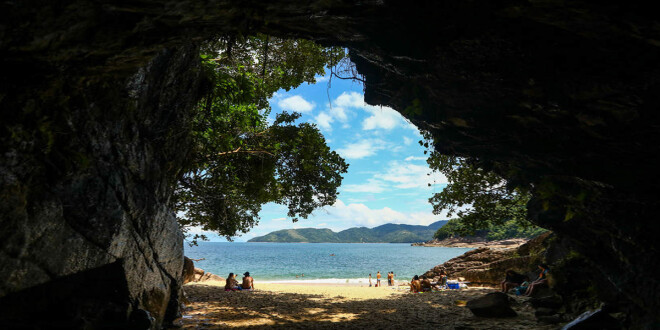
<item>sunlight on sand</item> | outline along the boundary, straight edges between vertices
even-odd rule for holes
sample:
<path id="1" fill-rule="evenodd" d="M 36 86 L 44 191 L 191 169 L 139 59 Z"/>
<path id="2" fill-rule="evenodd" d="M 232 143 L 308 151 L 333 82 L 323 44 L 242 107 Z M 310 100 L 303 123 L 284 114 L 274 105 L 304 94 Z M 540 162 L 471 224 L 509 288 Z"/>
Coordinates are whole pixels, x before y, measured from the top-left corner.
<path id="1" fill-rule="evenodd" d="M 529 305 L 518 301 L 514 307 L 519 317 L 503 319 L 476 318 L 465 306 L 466 301 L 493 291 L 492 289 L 475 288 L 418 294 L 409 293 L 407 287 L 367 287 L 320 284 L 309 285 L 297 284 L 256 283 L 256 290 L 249 292 L 225 292 L 223 286 L 203 285 L 197 284 L 183 286 L 189 301 L 184 311 L 185 316 L 180 321 L 180 326 L 185 329 L 246 328 L 273 329 L 328 329 L 345 328 L 420 329 L 491 328 L 512 330 L 517 329 L 551 329 L 556 328 L 538 324 Z"/>

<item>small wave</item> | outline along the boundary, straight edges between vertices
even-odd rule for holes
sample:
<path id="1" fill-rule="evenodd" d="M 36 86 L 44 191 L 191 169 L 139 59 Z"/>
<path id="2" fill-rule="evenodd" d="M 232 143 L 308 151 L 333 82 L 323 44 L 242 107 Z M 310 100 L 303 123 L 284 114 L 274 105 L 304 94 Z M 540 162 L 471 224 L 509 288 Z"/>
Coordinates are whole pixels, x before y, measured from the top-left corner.
<path id="1" fill-rule="evenodd" d="M 360 284 L 369 285 L 369 278 L 351 278 L 347 279 L 335 278 L 329 278 L 327 279 L 307 279 L 285 280 L 265 280 L 259 282 L 266 283 L 271 283 L 278 284 L 276 283 L 287 284 Z M 377 279 L 372 279 L 372 284 L 375 285 Z M 382 280 L 383 285 L 386 285 L 387 281 L 386 280 Z M 399 282 L 395 280 L 395 284 Z"/>

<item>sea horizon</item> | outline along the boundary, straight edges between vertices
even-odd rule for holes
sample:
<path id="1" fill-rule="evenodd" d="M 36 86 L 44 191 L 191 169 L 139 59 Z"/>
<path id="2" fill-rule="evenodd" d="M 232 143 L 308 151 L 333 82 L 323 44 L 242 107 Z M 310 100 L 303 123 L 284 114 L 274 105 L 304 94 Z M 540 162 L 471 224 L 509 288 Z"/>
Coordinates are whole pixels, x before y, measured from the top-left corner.
<path id="1" fill-rule="evenodd" d="M 421 275 L 432 268 L 466 252 L 473 248 L 429 247 L 411 246 L 411 243 L 312 243 L 302 244 L 270 242 L 199 242 L 198 246 L 184 246 L 185 255 L 192 259 L 205 259 L 194 263 L 196 267 L 225 278 L 231 271 L 241 277 L 244 272 L 249 272 L 256 281 L 282 283 L 364 284 L 368 285 L 368 275 L 372 274 L 372 282 L 376 282 L 377 271 L 381 272 L 381 281 L 386 282 L 388 272 L 394 272 L 395 280 L 408 281 L 415 275 Z"/>

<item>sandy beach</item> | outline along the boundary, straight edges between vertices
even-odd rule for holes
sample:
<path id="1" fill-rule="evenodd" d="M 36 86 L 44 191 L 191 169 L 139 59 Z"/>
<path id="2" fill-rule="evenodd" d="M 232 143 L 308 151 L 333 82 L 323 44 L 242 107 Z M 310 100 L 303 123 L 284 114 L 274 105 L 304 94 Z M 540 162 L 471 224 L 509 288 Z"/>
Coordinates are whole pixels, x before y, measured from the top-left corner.
<path id="1" fill-rule="evenodd" d="M 533 327 L 539 329 L 553 329 L 557 327 L 538 324 L 533 314 L 533 309 L 521 298 L 516 297 L 516 303 L 512 306 L 518 313 L 517 317 L 505 319 L 491 319 L 475 317 L 464 305 L 466 301 L 495 290 L 483 288 L 473 288 L 416 294 L 408 292 L 408 287 L 371 287 L 331 284 L 301 284 L 255 283 L 256 290 L 251 292 L 225 292 L 221 282 L 211 283 L 189 284 L 184 287 L 188 300 L 180 325 L 186 329 L 249 328 L 298 329 L 348 329 L 352 328 L 381 329 L 528 329 Z"/>

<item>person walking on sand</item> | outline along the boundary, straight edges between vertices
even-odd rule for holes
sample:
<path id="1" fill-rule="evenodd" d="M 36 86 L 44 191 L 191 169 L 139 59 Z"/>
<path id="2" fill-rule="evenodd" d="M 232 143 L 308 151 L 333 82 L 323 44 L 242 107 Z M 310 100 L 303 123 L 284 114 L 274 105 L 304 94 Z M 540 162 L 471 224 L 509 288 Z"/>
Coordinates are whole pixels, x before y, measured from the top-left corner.
<path id="1" fill-rule="evenodd" d="M 368 277 L 369 281 L 369 287 L 372 287 L 372 274 L 370 273 Z"/>
<path id="2" fill-rule="evenodd" d="M 381 275 L 379 270 L 377 273 L 377 277 L 376 275 L 377 279 L 376 286 L 378 287 L 382 286 L 380 285 L 381 279 Z"/>

